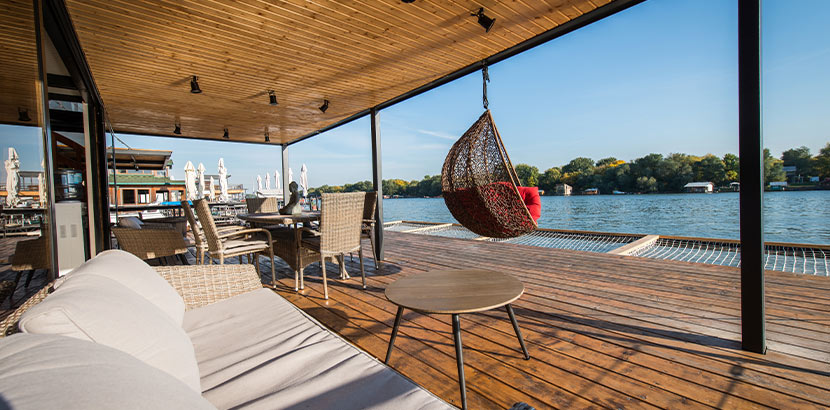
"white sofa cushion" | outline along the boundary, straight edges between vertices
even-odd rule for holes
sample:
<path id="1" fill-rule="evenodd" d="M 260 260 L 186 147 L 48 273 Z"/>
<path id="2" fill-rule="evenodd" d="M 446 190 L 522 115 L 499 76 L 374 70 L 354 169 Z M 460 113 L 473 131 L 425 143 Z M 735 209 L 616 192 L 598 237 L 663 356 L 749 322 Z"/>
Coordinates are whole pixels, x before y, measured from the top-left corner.
<path id="1" fill-rule="evenodd" d="M 109 250 L 99 254 L 71 272 L 67 277 L 90 274 L 100 275 L 115 280 L 146 299 L 170 316 L 177 324 L 181 326 L 185 308 L 183 300 L 173 287 L 150 266 L 138 257 L 128 252 L 120 250 Z"/>
<path id="2" fill-rule="evenodd" d="M 120 217 L 118 224 L 120 227 L 136 229 L 142 229 L 144 223 L 140 219 L 136 217 L 131 216 L 129 217 Z"/>
<path id="3" fill-rule="evenodd" d="M 154 305 L 136 293 L 117 282 L 104 276 L 90 274 L 86 275 L 71 275 L 50 295 L 22 315 L 19 326 L 22 331 L 29 333 L 62 335 L 95 342 L 121 350 L 180 379 L 196 391 L 200 392 L 198 368 L 190 340 L 181 327 Z"/>
<path id="4" fill-rule="evenodd" d="M 72 338 L 50 335 L 17 334 L 0 340 L 0 408 L 27 409 L 59 409 L 70 410 L 103 409 L 135 410 L 144 409 L 216 409 L 212 405 L 179 380 L 120 351 L 104 346 Z"/>
<path id="5" fill-rule="evenodd" d="M 449 409 L 454 408 L 323 327 L 271 290 L 261 289 L 186 312 L 183 325 L 193 342 L 200 371 L 204 397 L 220 409 L 238 407 L 272 409 L 301 408 L 342 409 Z"/>

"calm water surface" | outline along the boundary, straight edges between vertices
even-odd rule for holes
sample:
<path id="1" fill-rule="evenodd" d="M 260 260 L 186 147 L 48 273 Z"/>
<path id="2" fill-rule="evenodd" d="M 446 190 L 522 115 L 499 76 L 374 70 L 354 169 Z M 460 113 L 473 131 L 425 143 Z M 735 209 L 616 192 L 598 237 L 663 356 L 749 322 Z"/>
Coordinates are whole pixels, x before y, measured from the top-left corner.
<path id="1" fill-rule="evenodd" d="M 716 194 L 672 194 L 601 196 L 542 197 L 542 216 L 538 224 L 543 228 L 579 230 L 739 239 L 739 193 L 720 193 Z M 765 228 L 767 241 L 825 244 L 830 244 L 830 191 L 768 192 L 764 195 Z M 405 220 L 440 222 L 456 222 L 440 198 L 407 198 L 384 200 L 384 221 Z"/>

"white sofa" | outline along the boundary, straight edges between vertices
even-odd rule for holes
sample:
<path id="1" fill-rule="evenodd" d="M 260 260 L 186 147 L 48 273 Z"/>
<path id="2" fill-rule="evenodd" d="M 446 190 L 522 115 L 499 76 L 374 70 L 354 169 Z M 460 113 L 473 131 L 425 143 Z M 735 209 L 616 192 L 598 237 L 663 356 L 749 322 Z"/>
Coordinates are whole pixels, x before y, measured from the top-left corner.
<path id="1" fill-rule="evenodd" d="M 263 288 L 251 265 L 195 266 L 153 268 L 131 254 L 121 251 L 107 251 L 92 259 L 55 284 L 54 291 L 22 314 L 16 324 L 21 333 L 0 339 L 0 409 L 174 408 L 179 409 L 223 408 L 404 409 L 447 409 L 451 406 L 330 331 L 271 290 Z"/>

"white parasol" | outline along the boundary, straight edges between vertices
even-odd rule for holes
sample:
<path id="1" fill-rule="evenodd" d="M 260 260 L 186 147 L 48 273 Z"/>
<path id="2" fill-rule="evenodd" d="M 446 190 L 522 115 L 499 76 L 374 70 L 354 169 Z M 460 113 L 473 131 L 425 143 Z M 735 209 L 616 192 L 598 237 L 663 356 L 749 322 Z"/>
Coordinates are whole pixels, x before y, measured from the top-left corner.
<path id="1" fill-rule="evenodd" d="M 301 168 L 300 183 L 301 188 L 303 192 L 302 196 L 305 197 L 307 196 L 308 187 L 307 172 L 307 168 L 304 162 Z"/>
<path id="2" fill-rule="evenodd" d="M 257 192 L 261 192 L 263 190 L 262 183 L 262 179 L 260 175 L 257 175 L 256 181 L 257 187 Z"/>
<path id="3" fill-rule="evenodd" d="M 270 190 L 270 174 L 266 173 L 265 178 L 265 190 L 271 191 Z"/>
<path id="4" fill-rule="evenodd" d="M 197 199 L 196 178 L 195 171 L 196 171 L 192 163 L 193 162 L 188 161 L 184 167 L 185 175 L 186 195 L 186 199 L 188 201 Z"/>
<path id="5" fill-rule="evenodd" d="M 219 179 L 220 193 L 219 202 L 229 202 L 228 187 L 227 173 L 227 169 L 225 168 L 223 158 L 219 158 L 218 171 Z"/>
<path id="6" fill-rule="evenodd" d="M 281 184 L 279 171 L 275 171 L 275 190 L 277 191 L 281 191 Z"/>
<path id="7" fill-rule="evenodd" d="M 6 178 L 6 188 L 7 194 L 5 203 L 7 207 L 15 207 L 20 203 L 18 195 L 19 191 L 19 175 L 20 163 L 18 155 L 14 147 L 8 147 L 8 158 L 5 162 Z"/>
<path id="8" fill-rule="evenodd" d="M 46 186 L 44 178 L 45 176 L 43 172 L 38 174 L 38 190 L 39 206 L 44 209 L 47 205 L 47 197 Z M 41 164 L 41 169 L 45 169 L 45 163 L 43 160 Z"/>
<path id="9" fill-rule="evenodd" d="M 212 175 L 209 179 L 208 194 L 208 198 L 210 202 L 212 202 L 216 200 L 215 191 L 214 192 L 215 181 L 213 176 Z"/>
<path id="10" fill-rule="evenodd" d="M 199 163 L 197 168 L 198 178 L 198 188 L 197 198 L 202 199 L 204 195 L 206 188 L 204 173 L 206 169 L 203 164 L 204 163 Z"/>
<path id="11" fill-rule="evenodd" d="M 293 182 L 294 180 L 293 175 L 293 171 L 289 166 L 288 173 L 288 183 Z"/>

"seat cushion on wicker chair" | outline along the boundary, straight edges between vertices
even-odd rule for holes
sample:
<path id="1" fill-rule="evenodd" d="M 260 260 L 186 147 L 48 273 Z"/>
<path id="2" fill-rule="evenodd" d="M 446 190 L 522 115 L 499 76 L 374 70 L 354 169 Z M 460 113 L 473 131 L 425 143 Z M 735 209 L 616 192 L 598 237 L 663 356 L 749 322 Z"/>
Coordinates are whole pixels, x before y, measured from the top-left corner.
<path id="1" fill-rule="evenodd" d="M 198 369 L 191 341 L 180 326 L 164 312 L 138 294 L 114 280 L 97 274 L 70 275 L 52 294 L 23 314 L 19 323 L 20 330 L 26 333 L 61 335 L 94 342 L 121 350 L 181 380 L 193 389 L 200 392 Z"/>
<path id="2" fill-rule="evenodd" d="M 256 251 L 266 249 L 268 246 L 267 241 L 263 240 L 251 239 L 240 239 L 236 240 L 228 240 L 224 242 L 224 249 L 226 253 L 235 253 L 247 251 L 256 252 Z"/>
<path id="3" fill-rule="evenodd" d="M 375 409 L 450 409 L 450 406 L 328 330 L 271 290 L 261 289 L 186 312 L 183 326 L 193 342 L 199 364 L 204 397 L 219 408 L 231 408 L 239 406 L 274 409 L 298 408 Z M 268 312 L 270 320 L 263 320 L 262 312 Z"/>
<path id="4" fill-rule="evenodd" d="M 541 215 L 541 201 L 539 193 L 538 187 L 529 187 L 517 186 L 518 190 L 533 219 L 537 222 Z"/>
<path id="5" fill-rule="evenodd" d="M 147 409 L 215 409 L 210 403 L 179 380 L 121 351 L 97 344 L 71 338 L 51 335 L 17 334 L 0 340 L 0 408 L 21 409 L 52 409 L 59 408 L 67 410 L 104 409 L 134 410 Z"/>
<path id="6" fill-rule="evenodd" d="M 143 223 L 140 219 L 136 217 L 131 216 L 129 217 L 123 217 L 119 219 L 118 225 L 122 227 L 136 229 L 142 229 Z"/>
<path id="7" fill-rule="evenodd" d="M 181 325 L 185 309 L 184 303 L 181 297 L 171 285 L 165 280 L 149 265 L 133 254 L 120 250 L 108 250 L 99 254 L 71 272 L 68 276 L 93 274 L 107 277 L 116 281 L 148 300 L 172 318 L 175 323 Z"/>

